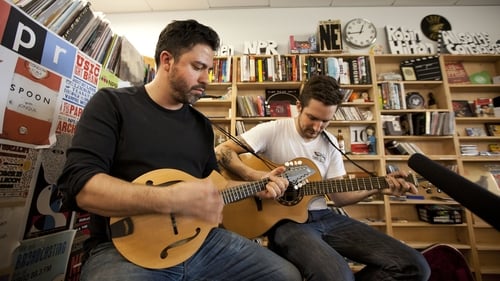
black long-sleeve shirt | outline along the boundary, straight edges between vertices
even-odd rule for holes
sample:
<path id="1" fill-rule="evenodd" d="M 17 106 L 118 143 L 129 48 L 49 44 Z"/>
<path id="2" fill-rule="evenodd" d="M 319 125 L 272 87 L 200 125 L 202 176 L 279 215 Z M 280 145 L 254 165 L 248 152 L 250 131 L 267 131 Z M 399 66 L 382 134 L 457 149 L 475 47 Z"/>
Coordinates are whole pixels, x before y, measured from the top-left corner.
<path id="1" fill-rule="evenodd" d="M 89 179 L 100 172 L 128 181 L 132 181 L 139 176 L 149 171 L 161 168 L 170 168 L 180 170 L 198 178 L 207 177 L 217 166 L 213 146 L 214 136 L 210 121 L 203 115 L 189 105 L 184 105 L 180 110 L 168 110 L 155 103 L 142 86 L 117 89 L 106 88 L 98 91 L 88 102 L 78 123 L 71 147 L 67 151 L 67 158 L 64 169 L 58 181 L 58 186 L 65 196 L 65 205 L 73 210 L 79 210 L 75 197 Z M 96 215 L 92 215 L 90 224 L 91 240 L 88 246 L 92 247 L 101 242 L 110 240 L 108 224 L 109 219 Z"/>

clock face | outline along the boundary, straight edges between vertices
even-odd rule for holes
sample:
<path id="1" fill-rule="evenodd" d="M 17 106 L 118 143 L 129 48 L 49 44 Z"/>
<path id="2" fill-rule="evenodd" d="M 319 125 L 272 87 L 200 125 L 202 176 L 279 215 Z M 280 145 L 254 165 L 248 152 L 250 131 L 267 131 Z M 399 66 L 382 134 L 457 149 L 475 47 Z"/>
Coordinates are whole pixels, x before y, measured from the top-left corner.
<path id="1" fill-rule="evenodd" d="M 422 19 L 421 24 L 421 29 L 425 36 L 430 39 L 434 41 L 437 41 L 439 36 L 439 31 L 443 30 L 444 31 L 451 30 L 451 25 L 447 19 L 439 15 L 428 15 Z"/>
<path id="2" fill-rule="evenodd" d="M 377 31 L 375 25 L 371 22 L 365 19 L 359 18 L 351 20 L 346 24 L 344 32 L 345 36 L 345 39 L 347 43 L 354 47 L 361 48 L 369 47 L 371 45 L 376 41 L 377 35 Z"/>

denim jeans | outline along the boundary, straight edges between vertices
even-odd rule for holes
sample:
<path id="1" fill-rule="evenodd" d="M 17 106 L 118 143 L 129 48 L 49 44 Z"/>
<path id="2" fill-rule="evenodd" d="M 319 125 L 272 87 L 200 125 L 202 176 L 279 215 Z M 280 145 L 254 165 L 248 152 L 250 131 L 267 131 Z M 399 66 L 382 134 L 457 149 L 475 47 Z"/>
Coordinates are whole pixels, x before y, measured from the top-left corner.
<path id="1" fill-rule="evenodd" d="M 220 228 L 216 228 L 210 232 L 201 248 L 191 257 L 184 262 L 173 267 L 158 270 L 146 269 L 129 262 L 121 256 L 111 242 L 100 244 L 91 251 L 88 259 L 83 266 L 81 276 L 82 281 L 104 280 L 109 281 L 114 280 L 127 281 L 136 280 L 141 281 L 172 280 L 202 280 L 209 281 L 236 280 L 263 280 L 298 281 L 302 279 L 298 270 L 290 263 L 269 250 L 252 241 Z"/>
<path id="2" fill-rule="evenodd" d="M 306 280 L 316 280 L 320 281 L 331 280 L 339 281 L 344 280 L 403 280 L 407 281 L 416 280 L 427 281 L 430 275 L 430 268 L 422 254 L 418 251 L 387 235 L 365 224 L 353 219 L 333 212 L 328 209 L 322 210 L 310 211 L 308 221 L 302 224 L 287 221 L 277 227 L 270 236 L 270 248 L 277 253 L 290 261 L 297 266 Z M 347 264 L 345 258 L 367 265 L 355 275 Z"/>

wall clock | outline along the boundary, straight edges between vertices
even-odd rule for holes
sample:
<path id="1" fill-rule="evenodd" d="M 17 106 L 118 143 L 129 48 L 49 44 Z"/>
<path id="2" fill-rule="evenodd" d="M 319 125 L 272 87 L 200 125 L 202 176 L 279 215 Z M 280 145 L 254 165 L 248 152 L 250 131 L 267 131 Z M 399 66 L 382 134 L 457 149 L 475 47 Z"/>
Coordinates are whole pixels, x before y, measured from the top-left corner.
<path id="1" fill-rule="evenodd" d="M 433 14 L 434 15 L 428 15 L 423 18 L 421 22 L 421 29 L 424 35 L 428 38 L 434 41 L 437 41 L 439 36 L 439 31 L 443 30 L 444 31 L 451 30 L 451 25 L 447 19 L 442 16 Z"/>
<path id="2" fill-rule="evenodd" d="M 356 48 L 364 48 L 368 47 L 373 44 L 376 40 L 377 36 L 377 30 L 375 26 L 371 21 L 361 18 L 356 18 L 351 20 L 345 25 L 344 34 L 345 41 L 350 45 Z"/>

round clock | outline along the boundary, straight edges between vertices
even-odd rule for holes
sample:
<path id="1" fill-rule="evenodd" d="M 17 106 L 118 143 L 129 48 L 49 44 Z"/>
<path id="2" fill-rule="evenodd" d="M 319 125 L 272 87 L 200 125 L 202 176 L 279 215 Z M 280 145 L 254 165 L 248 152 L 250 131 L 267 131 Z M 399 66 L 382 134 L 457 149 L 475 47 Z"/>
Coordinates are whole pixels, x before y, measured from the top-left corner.
<path id="1" fill-rule="evenodd" d="M 373 44 L 376 40 L 377 36 L 377 30 L 374 24 L 368 20 L 361 18 L 356 18 L 351 20 L 345 25 L 344 34 L 345 41 L 350 45 L 356 48 L 364 48 L 368 47 Z"/>
<path id="2" fill-rule="evenodd" d="M 421 29 L 424 35 L 431 40 L 436 41 L 438 40 L 439 35 L 439 31 L 444 30 L 444 31 L 451 30 L 451 26 L 448 20 L 442 16 L 433 14 L 434 15 L 428 15 L 423 18 L 421 22 Z"/>

